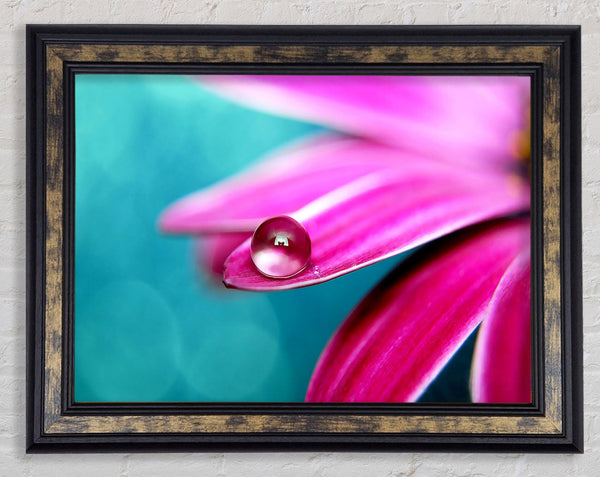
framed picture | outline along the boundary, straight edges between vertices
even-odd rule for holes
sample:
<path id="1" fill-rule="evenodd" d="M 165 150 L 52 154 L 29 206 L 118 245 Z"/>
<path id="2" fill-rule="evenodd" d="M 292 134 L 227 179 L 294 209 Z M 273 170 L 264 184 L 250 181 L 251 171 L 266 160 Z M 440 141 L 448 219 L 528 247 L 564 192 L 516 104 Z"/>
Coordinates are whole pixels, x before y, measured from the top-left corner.
<path id="1" fill-rule="evenodd" d="M 27 30 L 27 224 L 28 236 L 27 451 L 322 450 L 530 451 L 582 452 L 582 362 L 580 168 L 580 29 L 576 26 L 339 27 L 145 26 L 29 26 Z"/>

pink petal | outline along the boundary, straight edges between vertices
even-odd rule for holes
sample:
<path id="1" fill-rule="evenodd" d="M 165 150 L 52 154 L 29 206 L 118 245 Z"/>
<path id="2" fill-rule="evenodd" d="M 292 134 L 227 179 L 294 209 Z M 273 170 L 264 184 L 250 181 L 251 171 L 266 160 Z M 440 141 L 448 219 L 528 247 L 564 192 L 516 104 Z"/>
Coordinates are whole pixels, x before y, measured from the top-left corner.
<path id="1" fill-rule="evenodd" d="M 502 279 L 491 301 L 489 316 L 484 320 L 478 333 L 473 359 L 471 381 L 473 402 L 516 403 L 530 403 L 532 399 L 531 394 L 531 324 L 530 301 L 530 258 L 528 250 L 515 260 Z"/>
<path id="2" fill-rule="evenodd" d="M 197 247 L 197 252 L 198 264 L 213 275 L 214 279 L 221 283 L 225 260 L 237 247 L 252 235 L 250 232 L 235 232 L 231 233 L 212 234 L 204 236 L 198 240 Z"/>
<path id="3" fill-rule="evenodd" d="M 490 300 L 502 276 L 512 261 L 529 241 L 529 220 L 500 221 L 469 229 L 419 252 L 396 270 L 367 296 L 336 332 L 321 355 L 310 383 L 306 401 L 357 402 L 404 402 L 416 400 L 484 317 Z"/>
<path id="4" fill-rule="evenodd" d="M 519 132 L 528 129 L 528 119 L 525 114 L 529 106 L 529 78 L 525 77 L 411 76 L 229 76 L 199 76 L 202 82 L 228 98 L 261 110 L 325 125 L 344 132 L 366 137 L 434 158 L 465 164 L 499 163 L 510 164 L 515 158 L 514 142 Z"/>
<path id="5" fill-rule="evenodd" d="M 231 254 L 225 264 L 224 281 L 227 286 L 251 290 L 281 290 L 311 285 L 326 281 L 405 251 L 472 224 L 529 209 L 529 188 L 525 181 L 515 176 L 468 171 L 423 159 L 404 162 L 401 168 L 373 173 L 335 190 L 290 215 L 303 224 L 309 234 L 312 244 L 311 262 L 306 269 L 290 279 L 273 279 L 258 273 L 251 260 L 249 239 Z"/>
<path id="6" fill-rule="evenodd" d="M 403 157 L 409 157 L 395 149 L 355 139 L 327 135 L 284 150 L 254 167 L 222 182 L 180 200 L 165 210 L 159 220 L 159 226 L 164 232 L 179 233 L 252 232 L 262 221 L 268 217 L 292 212 L 332 190 L 367 174 L 396 167 Z"/>

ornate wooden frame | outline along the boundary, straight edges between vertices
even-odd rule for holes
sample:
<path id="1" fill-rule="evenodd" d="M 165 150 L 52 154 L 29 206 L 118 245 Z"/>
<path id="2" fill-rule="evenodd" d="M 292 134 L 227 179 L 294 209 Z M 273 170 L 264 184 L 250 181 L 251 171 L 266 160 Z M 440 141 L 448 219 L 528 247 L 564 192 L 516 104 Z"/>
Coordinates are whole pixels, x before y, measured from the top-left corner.
<path id="1" fill-rule="evenodd" d="M 509 451 L 582 452 L 582 362 L 580 168 L 580 28 L 575 26 L 350 27 L 52 26 L 27 26 L 27 167 L 28 335 L 27 452 L 113 450 L 298 450 L 317 449 Z M 533 402 L 528 405 L 447 405 L 403 404 L 375 405 L 175 403 L 125 404 L 78 404 L 73 401 L 72 365 L 74 214 L 73 80 L 75 74 L 93 71 L 119 73 L 143 72 L 228 73 L 267 71 L 283 73 L 315 71 L 342 73 L 522 74 L 532 77 L 532 266 Z"/>

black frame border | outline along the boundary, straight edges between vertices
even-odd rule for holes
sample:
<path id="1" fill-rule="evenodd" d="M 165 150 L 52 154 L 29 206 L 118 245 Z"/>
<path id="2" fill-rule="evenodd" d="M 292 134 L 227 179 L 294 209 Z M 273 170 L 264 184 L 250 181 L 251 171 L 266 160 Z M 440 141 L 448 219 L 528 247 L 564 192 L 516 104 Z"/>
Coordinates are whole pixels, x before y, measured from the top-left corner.
<path id="1" fill-rule="evenodd" d="M 55 26 L 27 25 L 27 414 L 27 452 L 73 451 L 306 450 L 383 450 L 583 452 L 581 264 L 581 164 L 580 27 L 574 26 L 351 27 L 213 26 L 144 26 L 140 25 L 100 26 L 60 25 Z M 558 45 L 562 48 L 561 81 L 561 243 L 562 337 L 565 390 L 563 401 L 566 426 L 562 436 L 496 435 L 471 437 L 463 435 L 398 435 L 299 433 L 238 434 L 100 435 L 95 434 L 51 436 L 43 433 L 43 362 L 45 253 L 44 246 L 46 233 L 45 186 L 46 99 L 44 89 L 47 80 L 45 50 L 47 44 L 107 43 L 120 44 L 299 45 L 462 45 Z M 73 78 L 75 73 L 115 71 L 116 65 L 65 63 L 65 134 L 64 223 L 64 275 L 66 280 L 64 322 L 65 336 L 63 354 L 69 364 L 63 368 L 62 410 L 64 415 L 117 415 L 222 413 L 271 414 L 298 412 L 298 404 L 262 404 L 257 407 L 245 404 L 184 405 L 175 403 L 137 404 L 75 404 L 72 399 L 70 330 L 72 326 L 72 261 L 68 259 L 73 250 L 74 161 L 72 104 Z M 535 401 L 532 405 L 468 406 L 424 405 L 405 406 L 400 412 L 397 405 L 303 405 L 302 413 L 345 414 L 368 414 L 493 415 L 541 415 L 544 407 Z M 519 68 L 533 77 L 533 109 L 538 112 L 541 107 L 541 77 L 539 64 Z M 123 72 L 165 72 L 169 68 L 162 64 L 122 65 L 117 66 Z M 483 68 L 464 65 L 439 67 L 440 73 L 466 74 Z M 541 175 L 534 172 L 532 206 L 542 203 Z M 541 234 L 541 214 L 532 214 L 533 239 Z M 533 144 L 541 144 L 542 125 L 532 123 Z M 491 65 L 487 68 L 514 73 L 518 67 Z M 224 65 L 221 70 L 239 73 L 241 65 Z M 270 66 L 254 63 L 243 68 L 263 71 Z M 336 66 L 338 71 L 357 71 L 356 65 Z M 275 68 L 280 72 L 300 70 L 296 66 Z M 539 373 L 534 389 L 543 386 L 543 373 Z M 191 65 L 186 71 L 200 72 L 202 67 Z M 543 339 L 538 339 L 538 350 L 543 347 Z M 212 64 L 209 69 L 213 72 L 219 68 Z M 365 66 L 372 72 L 378 66 Z M 436 69 L 426 68 L 429 75 Z"/>

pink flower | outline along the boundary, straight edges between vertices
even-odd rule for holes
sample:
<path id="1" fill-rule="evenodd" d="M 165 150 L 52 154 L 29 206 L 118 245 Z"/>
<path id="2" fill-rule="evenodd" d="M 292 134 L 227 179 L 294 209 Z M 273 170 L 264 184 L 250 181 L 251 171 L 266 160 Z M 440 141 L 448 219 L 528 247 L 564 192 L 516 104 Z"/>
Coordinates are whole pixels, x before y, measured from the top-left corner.
<path id="1" fill-rule="evenodd" d="M 337 131 L 311 139 L 280 152 L 241 174 L 178 201 L 166 210 L 160 220 L 162 231 L 206 236 L 201 260 L 215 273 L 222 274 L 226 286 L 250 290 L 281 290 L 318 284 L 428 243 L 366 296 L 331 338 L 316 367 L 306 396 L 307 401 L 414 401 L 481 322 L 472 369 L 472 397 L 479 402 L 530 402 L 529 219 L 515 217 L 529 212 L 529 181 L 523 159 L 527 159 L 528 78 L 511 77 L 437 77 L 215 76 L 201 78 L 219 93 L 256 108 L 329 126 Z M 310 266 L 289 279 L 272 279 L 258 272 L 251 259 L 250 236 L 262 221 L 285 213 L 303 224 L 313 243 Z"/>

